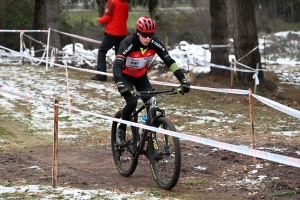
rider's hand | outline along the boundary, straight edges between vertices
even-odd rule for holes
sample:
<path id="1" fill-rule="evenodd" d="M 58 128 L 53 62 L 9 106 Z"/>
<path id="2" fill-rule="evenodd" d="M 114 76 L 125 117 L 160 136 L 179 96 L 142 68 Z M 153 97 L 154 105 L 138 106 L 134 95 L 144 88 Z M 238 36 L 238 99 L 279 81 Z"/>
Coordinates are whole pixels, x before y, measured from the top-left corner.
<path id="1" fill-rule="evenodd" d="M 179 86 L 178 91 L 183 95 L 185 94 L 183 93 L 188 93 L 190 90 L 190 85 L 185 78 L 180 81 L 181 85 Z"/>
<path id="2" fill-rule="evenodd" d="M 131 96 L 129 95 L 133 95 L 132 94 L 128 88 L 126 87 L 125 86 L 123 82 L 118 82 L 117 85 L 119 93 L 120 91 L 121 96 L 126 97 Z"/>

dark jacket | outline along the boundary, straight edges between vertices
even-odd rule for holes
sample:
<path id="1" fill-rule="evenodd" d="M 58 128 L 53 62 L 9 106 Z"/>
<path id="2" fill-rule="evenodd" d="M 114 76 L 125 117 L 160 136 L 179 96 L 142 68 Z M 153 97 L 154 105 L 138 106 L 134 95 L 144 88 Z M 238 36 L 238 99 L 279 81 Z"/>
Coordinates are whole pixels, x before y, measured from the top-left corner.
<path id="1" fill-rule="evenodd" d="M 122 74 L 126 74 L 133 77 L 137 78 L 141 77 L 146 74 L 149 66 L 155 55 L 156 54 L 162 59 L 167 67 L 169 67 L 173 64 L 176 63 L 170 56 L 168 52 L 164 46 L 161 41 L 154 36 L 153 37 L 148 45 L 149 46 L 145 46 L 140 42 L 136 33 L 135 33 L 125 38 L 123 41 L 122 41 L 117 55 L 113 65 L 113 73 L 115 82 L 122 82 Z M 181 74 L 183 75 L 180 69 Z"/>

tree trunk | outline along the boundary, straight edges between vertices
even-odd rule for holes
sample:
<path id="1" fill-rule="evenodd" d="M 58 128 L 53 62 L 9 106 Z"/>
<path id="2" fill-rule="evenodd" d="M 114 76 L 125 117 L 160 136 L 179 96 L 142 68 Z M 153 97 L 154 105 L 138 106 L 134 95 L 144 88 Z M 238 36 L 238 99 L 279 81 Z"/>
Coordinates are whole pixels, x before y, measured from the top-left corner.
<path id="1" fill-rule="evenodd" d="M 88 0 L 84 0 L 83 3 L 84 7 L 82 8 L 86 9 L 89 9 L 89 1 Z"/>
<path id="2" fill-rule="evenodd" d="M 46 30 L 46 0 L 35 0 L 34 14 L 33 23 L 33 30 Z M 46 44 L 47 39 L 47 35 L 46 33 L 42 33 L 38 32 L 36 33 L 31 33 L 30 35 L 38 41 L 41 41 L 42 43 Z M 38 50 L 45 49 L 42 44 L 37 43 L 33 43 L 34 50 L 36 51 L 35 56 L 37 57 L 41 57 L 43 55 L 43 51 L 37 51 Z"/>
<path id="3" fill-rule="evenodd" d="M 258 46 L 258 37 L 257 32 L 256 23 L 253 0 L 233 0 L 234 14 L 234 49 L 236 60 L 239 60 L 239 62 L 256 70 L 256 65 L 258 62 L 261 69 L 260 58 L 260 53 L 258 48 L 254 51 L 248 55 L 246 55 L 254 49 L 254 48 Z M 238 72 L 237 74 L 238 80 L 244 83 L 248 83 L 252 81 L 253 73 L 245 72 Z M 263 74 L 260 70 L 259 79 L 263 79 Z M 239 68 L 243 68 L 242 66 L 238 65 Z M 243 56 L 244 58 L 240 60 Z"/>
<path id="4" fill-rule="evenodd" d="M 105 1 L 101 0 L 96 0 L 96 2 L 97 4 L 99 17 L 103 16 L 105 7 Z"/>
<path id="5" fill-rule="evenodd" d="M 228 32 L 227 15 L 227 11 L 226 0 L 210 0 L 210 4 L 211 26 L 211 44 L 214 45 L 227 45 L 228 43 Z M 225 66 L 229 66 L 229 57 L 228 59 L 229 54 L 228 47 L 219 47 L 213 48 L 212 46 L 211 51 L 211 63 Z M 219 76 L 222 75 L 230 75 L 229 70 L 212 67 L 211 70 L 210 74 Z"/>
<path id="6" fill-rule="evenodd" d="M 46 0 L 46 11 L 47 25 L 47 29 L 49 28 L 53 29 L 60 30 L 59 10 L 59 0 Z M 61 41 L 60 36 L 58 33 L 51 31 L 50 36 L 50 46 L 60 49 L 61 49 Z"/>

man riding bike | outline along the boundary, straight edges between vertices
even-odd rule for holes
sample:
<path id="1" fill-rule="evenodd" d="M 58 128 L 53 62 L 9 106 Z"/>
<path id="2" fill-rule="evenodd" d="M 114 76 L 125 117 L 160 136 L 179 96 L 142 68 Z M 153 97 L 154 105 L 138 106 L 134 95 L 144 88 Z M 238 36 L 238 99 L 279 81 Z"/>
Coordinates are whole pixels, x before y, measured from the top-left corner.
<path id="1" fill-rule="evenodd" d="M 136 32 L 126 38 L 122 41 L 117 55 L 113 65 L 113 72 L 114 80 L 117 84 L 118 90 L 125 100 L 126 104 L 122 112 L 122 120 L 129 120 L 132 113 L 135 109 L 137 105 L 137 99 L 133 99 L 132 93 L 134 85 L 137 91 L 151 91 L 152 87 L 147 76 L 147 71 L 150 64 L 156 54 L 162 59 L 166 66 L 170 69 L 181 84 L 179 87 L 180 94 L 188 93 L 190 89 L 190 85 L 187 81 L 182 71 L 171 57 L 165 47 L 159 39 L 154 36 L 157 26 L 155 21 L 149 17 L 143 16 L 138 19 L 136 23 Z M 127 143 L 125 141 L 126 137 L 126 124 L 120 124 L 118 128 L 118 132 L 116 140 L 117 145 L 123 146 Z M 145 102 L 149 99 L 142 99 Z"/>

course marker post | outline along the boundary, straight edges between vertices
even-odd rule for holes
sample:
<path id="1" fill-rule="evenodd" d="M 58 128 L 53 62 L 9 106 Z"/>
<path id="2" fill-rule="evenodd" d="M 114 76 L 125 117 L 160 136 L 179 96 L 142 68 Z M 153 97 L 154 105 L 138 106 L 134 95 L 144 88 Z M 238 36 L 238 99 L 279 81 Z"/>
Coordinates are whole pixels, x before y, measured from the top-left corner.
<path id="1" fill-rule="evenodd" d="M 53 187 L 57 187 L 57 169 L 58 163 L 57 165 L 58 151 L 58 122 L 59 104 L 59 100 L 57 99 L 55 99 L 54 112 L 54 133 L 53 150 L 53 164 L 52 179 Z"/>
<path id="2" fill-rule="evenodd" d="M 234 75 L 235 75 L 233 70 L 234 66 L 234 59 L 232 59 L 231 64 L 230 66 L 232 70 L 231 71 L 231 88 L 233 88 L 234 80 Z"/>
<path id="3" fill-rule="evenodd" d="M 69 116 L 71 116 L 71 105 L 70 96 L 69 85 L 68 72 L 68 68 L 65 64 L 66 74 L 66 80 L 67 88 L 68 102 L 69 110 L 68 108 L 69 112 Z"/>
<path id="4" fill-rule="evenodd" d="M 252 93 L 256 94 L 257 89 L 257 85 L 255 80 L 254 83 L 254 92 Z M 259 68 L 259 63 L 257 63 L 256 66 L 256 72 Z"/>
<path id="5" fill-rule="evenodd" d="M 48 62 L 49 50 L 50 36 L 50 29 L 49 27 L 48 32 L 47 46 L 46 57 L 46 71 L 48 71 Z"/>
<path id="6" fill-rule="evenodd" d="M 249 90 L 249 100 L 250 116 L 251 131 L 252 141 L 252 149 L 255 149 L 255 145 L 254 130 L 254 122 L 253 109 L 252 96 L 252 92 L 250 88 Z M 256 157 L 253 157 L 253 165 L 256 166 Z"/>

